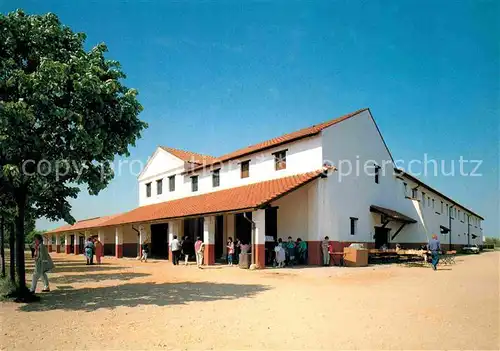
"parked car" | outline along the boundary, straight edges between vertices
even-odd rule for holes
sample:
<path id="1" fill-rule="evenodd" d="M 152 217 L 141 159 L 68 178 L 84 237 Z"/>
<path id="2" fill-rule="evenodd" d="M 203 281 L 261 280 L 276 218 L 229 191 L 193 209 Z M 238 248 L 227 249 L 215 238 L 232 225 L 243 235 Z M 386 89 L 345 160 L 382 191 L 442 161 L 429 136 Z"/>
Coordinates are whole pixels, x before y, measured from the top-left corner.
<path id="1" fill-rule="evenodd" d="M 469 253 L 478 254 L 480 252 L 480 248 L 476 245 L 471 245 L 467 246 L 464 246 L 462 249 L 463 252 L 465 253 Z"/>

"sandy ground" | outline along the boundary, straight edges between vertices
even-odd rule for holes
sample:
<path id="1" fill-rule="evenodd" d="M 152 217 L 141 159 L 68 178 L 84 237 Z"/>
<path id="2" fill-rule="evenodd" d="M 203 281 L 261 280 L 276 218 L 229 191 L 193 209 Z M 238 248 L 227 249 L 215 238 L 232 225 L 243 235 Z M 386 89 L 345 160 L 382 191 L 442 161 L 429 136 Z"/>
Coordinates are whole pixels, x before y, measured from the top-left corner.
<path id="1" fill-rule="evenodd" d="M 50 276 L 52 292 L 43 295 L 42 303 L 26 305 L 3 302 L 0 306 L 0 350 L 18 349 L 22 350 L 45 349 L 58 350 L 81 349 L 95 350 L 116 349 L 411 349 L 499 349 L 499 321 L 500 315 L 499 272 L 500 252 L 491 252 L 472 256 L 458 257 L 456 265 L 433 271 L 429 268 L 390 265 L 361 268 L 303 268 L 255 271 L 248 271 L 233 267 L 217 267 L 201 270 L 194 266 L 176 267 L 165 261 L 152 261 L 145 264 L 133 260 L 106 258 L 103 266 L 84 266 L 82 256 L 53 255 L 57 267 Z"/>

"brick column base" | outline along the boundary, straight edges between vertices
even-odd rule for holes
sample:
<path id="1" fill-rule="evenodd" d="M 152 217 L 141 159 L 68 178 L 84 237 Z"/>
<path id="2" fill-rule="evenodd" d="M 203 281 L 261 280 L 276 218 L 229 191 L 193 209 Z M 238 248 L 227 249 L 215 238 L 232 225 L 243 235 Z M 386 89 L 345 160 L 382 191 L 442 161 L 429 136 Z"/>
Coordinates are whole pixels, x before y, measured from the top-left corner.
<path id="1" fill-rule="evenodd" d="M 74 245 L 74 254 L 77 255 L 79 254 L 79 245 Z"/>
<path id="2" fill-rule="evenodd" d="M 306 262 L 310 265 L 321 265 L 323 261 L 321 249 L 321 241 L 307 241 L 308 255 L 308 262 Z"/>
<path id="3" fill-rule="evenodd" d="M 214 265 L 215 263 L 215 245 L 213 244 L 205 244 L 204 259 L 204 264 L 207 265 Z"/>
<path id="4" fill-rule="evenodd" d="M 57 246 L 56 244 L 56 253 L 60 253 L 60 248 L 61 250 L 60 245 L 59 243 Z"/>
<path id="5" fill-rule="evenodd" d="M 265 245 L 263 244 L 254 244 L 253 249 L 254 247 L 255 259 L 255 263 L 257 267 L 257 268 L 261 269 L 265 268 Z"/>
<path id="6" fill-rule="evenodd" d="M 52 251 L 52 244 L 48 244 L 48 252 L 51 253 Z"/>
<path id="7" fill-rule="evenodd" d="M 118 258 L 122 258 L 123 256 L 123 245 L 116 245 L 115 252 L 115 257 Z"/>
<path id="8" fill-rule="evenodd" d="M 71 252 L 71 246 L 69 245 L 65 245 L 65 252 L 66 254 L 70 254 Z"/>

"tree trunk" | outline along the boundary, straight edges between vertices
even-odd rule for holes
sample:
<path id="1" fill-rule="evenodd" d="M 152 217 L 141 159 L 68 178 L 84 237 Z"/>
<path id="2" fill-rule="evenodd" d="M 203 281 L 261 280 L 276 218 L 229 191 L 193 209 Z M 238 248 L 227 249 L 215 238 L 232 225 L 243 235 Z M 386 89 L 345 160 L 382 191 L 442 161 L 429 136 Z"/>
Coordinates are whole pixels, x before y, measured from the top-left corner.
<path id="1" fill-rule="evenodd" d="M 18 286 L 19 292 L 22 296 L 27 290 L 25 276 L 25 258 L 24 254 L 25 248 L 24 234 L 25 218 L 26 194 L 22 192 L 16 196 L 16 201 L 18 210 L 18 214 L 16 218 L 16 252 L 17 270 Z"/>
<path id="2" fill-rule="evenodd" d="M 1 216 L 0 221 L 0 246 L 1 266 L 1 276 L 3 279 L 6 275 L 5 264 L 5 254 L 4 241 L 5 237 L 4 226 L 5 225 L 4 218 L 5 217 Z"/>
<path id="3" fill-rule="evenodd" d="M 15 252 L 15 226 L 13 222 L 11 222 L 10 225 L 9 239 L 10 259 L 10 281 L 11 281 L 14 286 L 15 284 L 15 266 L 16 268 L 15 259 L 16 255 Z"/>

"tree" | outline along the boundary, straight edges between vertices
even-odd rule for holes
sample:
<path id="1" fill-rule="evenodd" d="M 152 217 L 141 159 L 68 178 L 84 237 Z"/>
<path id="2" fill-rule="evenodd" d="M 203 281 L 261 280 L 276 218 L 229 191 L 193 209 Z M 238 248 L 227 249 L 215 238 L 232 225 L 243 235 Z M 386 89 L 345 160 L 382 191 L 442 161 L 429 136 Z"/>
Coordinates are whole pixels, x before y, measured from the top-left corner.
<path id="1" fill-rule="evenodd" d="M 16 255 L 20 294 L 26 294 L 24 250 L 25 217 L 28 212 L 36 218 L 43 216 L 53 220 L 63 219 L 69 223 L 74 223 L 68 198 L 76 198 L 81 185 L 86 185 L 90 194 L 95 195 L 105 188 L 114 175 L 110 165 L 116 155 L 129 155 L 128 147 L 134 145 L 141 131 L 148 126 L 137 117 L 142 109 L 136 97 L 137 91 L 126 87 L 122 81 L 125 77 L 118 62 L 104 58 L 107 51 L 105 44 L 99 44 L 87 52 L 84 48 L 85 34 L 75 33 L 68 27 L 63 25 L 55 14 L 37 15 L 26 15 L 19 10 L 5 15 L 0 15 L 0 126 L 0 189 L 13 196 L 17 208 L 16 227 Z"/>

